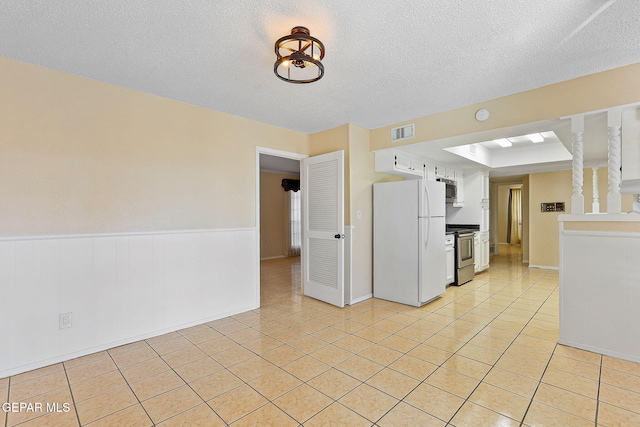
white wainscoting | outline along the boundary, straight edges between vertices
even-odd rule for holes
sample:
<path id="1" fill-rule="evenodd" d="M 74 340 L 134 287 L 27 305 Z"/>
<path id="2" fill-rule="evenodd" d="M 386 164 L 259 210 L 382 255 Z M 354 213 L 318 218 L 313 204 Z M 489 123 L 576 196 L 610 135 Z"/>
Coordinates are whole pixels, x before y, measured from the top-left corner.
<path id="1" fill-rule="evenodd" d="M 259 271 L 256 229 L 248 228 L 167 232 L 25 237 L 0 239 L 0 329 L 2 333 L 2 345 L 0 351 L 0 378 L 109 348 L 253 309 L 259 307 Z M 59 314 L 72 312 L 72 328 L 59 329 Z"/>
<path id="2" fill-rule="evenodd" d="M 582 230 L 567 230 L 562 228 L 569 223 L 561 221 L 560 241 L 560 318 L 559 343 L 636 362 L 640 362 L 640 270 L 640 232 L 613 232 Z M 568 219 L 574 216 L 565 215 Z"/>

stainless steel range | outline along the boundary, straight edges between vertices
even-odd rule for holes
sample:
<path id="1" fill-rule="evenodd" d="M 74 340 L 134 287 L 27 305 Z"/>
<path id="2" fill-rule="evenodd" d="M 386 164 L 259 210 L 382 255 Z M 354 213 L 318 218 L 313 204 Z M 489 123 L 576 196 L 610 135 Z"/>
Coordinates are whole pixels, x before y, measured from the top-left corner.
<path id="1" fill-rule="evenodd" d="M 479 231 L 479 224 L 449 224 L 445 227 L 447 232 L 455 232 L 456 237 L 455 242 L 455 247 L 456 273 L 454 285 L 459 286 L 470 281 L 474 278 L 475 272 L 474 236 L 475 231 Z"/>

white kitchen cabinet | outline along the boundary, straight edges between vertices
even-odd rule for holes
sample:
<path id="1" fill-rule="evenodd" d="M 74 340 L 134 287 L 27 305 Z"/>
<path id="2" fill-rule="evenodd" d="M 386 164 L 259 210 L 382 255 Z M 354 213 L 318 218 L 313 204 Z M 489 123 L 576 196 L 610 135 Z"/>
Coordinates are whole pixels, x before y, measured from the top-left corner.
<path id="1" fill-rule="evenodd" d="M 464 207 L 464 179 L 463 172 L 459 170 L 455 170 L 453 175 L 453 179 L 456 183 L 456 198 L 453 203 L 453 207 Z"/>
<path id="2" fill-rule="evenodd" d="M 487 204 L 482 204 L 482 214 L 480 226 L 480 231 L 489 233 L 490 221 L 490 210 L 487 202 Z"/>
<path id="3" fill-rule="evenodd" d="M 448 168 L 444 168 L 445 178 L 451 180 L 455 180 L 455 175 L 456 171 L 454 169 L 447 167 Z"/>
<path id="4" fill-rule="evenodd" d="M 490 250 L 489 239 L 489 235 L 488 231 L 486 232 L 475 232 L 474 237 L 474 256 L 475 272 L 477 273 L 485 270 L 489 268 Z"/>
<path id="5" fill-rule="evenodd" d="M 482 200 L 487 202 L 488 205 L 489 197 L 489 176 L 488 172 L 483 174 L 482 181 Z"/>
<path id="6" fill-rule="evenodd" d="M 376 172 L 381 172 L 399 175 L 409 178 L 424 178 L 424 163 L 422 160 L 410 155 L 410 154 L 392 150 L 376 151 L 375 154 L 375 168 Z"/>
<path id="7" fill-rule="evenodd" d="M 480 233 L 475 231 L 474 236 L 474 263 L 475 265 L 474 269 L 477 274 L 481 269 L 481 262 L 482 257 L 481 252 L 480 237 Z"/>
<path id="8" fill-rule="evenodd" d="M 425 164 L 425 179 L 433 181 L 437 180 L 436 179 L 436 166 L 432 164 L 426 163 Z"/>
<path id="9" fill-rule="evenodd" d="M 455 235 L 446 235 L 445 238 L 446 265 L 446 285 L 454 283 L 455 279 L 455 249 L 454 245 L 455 241 Z"/>
<path id="10" fill-rule="evenodd" d="M 488 231 L 481 234 L 481 249 L 482 255 L 481 270 L 483 271 L 489 268 L 490 260 L 490 239 Z"/>
<path id="11" fill-rule="evenodd" d="M 446 172 L 447 168 L 443 166 L 435 165 L 434 168 L 434 176 L 437 178 L 445 178 L 446 180 Z"/>

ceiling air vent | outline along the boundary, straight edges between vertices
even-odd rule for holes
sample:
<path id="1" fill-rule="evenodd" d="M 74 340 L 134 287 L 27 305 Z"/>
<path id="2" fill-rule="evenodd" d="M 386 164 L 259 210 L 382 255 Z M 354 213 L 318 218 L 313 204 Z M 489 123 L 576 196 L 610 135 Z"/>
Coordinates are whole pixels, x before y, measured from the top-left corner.
<path id="1" fill-rule="evenodd" d="M 400 127 L 392 128 L 391 133 L 391 141 L 396 142 L 407 139 L 414 138 L 415 134 L 415 124 L 410 124 Z"/>

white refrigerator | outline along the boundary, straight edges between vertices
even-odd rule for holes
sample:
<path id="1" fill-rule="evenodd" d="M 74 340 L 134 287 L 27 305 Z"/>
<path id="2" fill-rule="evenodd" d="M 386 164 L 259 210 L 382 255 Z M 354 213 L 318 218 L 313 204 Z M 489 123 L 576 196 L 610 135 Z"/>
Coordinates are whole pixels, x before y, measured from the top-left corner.
<path id="1" fill-rule="evenodd" d="M 373 283 L 373 293 L 374 297 L 415 306 L 420 306 L 436 298 L 445 291 L 446 283 L 445 221 L 445 184 L 441 182 L 422 180 L 407 180 L 395 182 L 379 183 L 373 185 L 373 204 L 374 208 L 373 225 L 374 272 Z"/>

